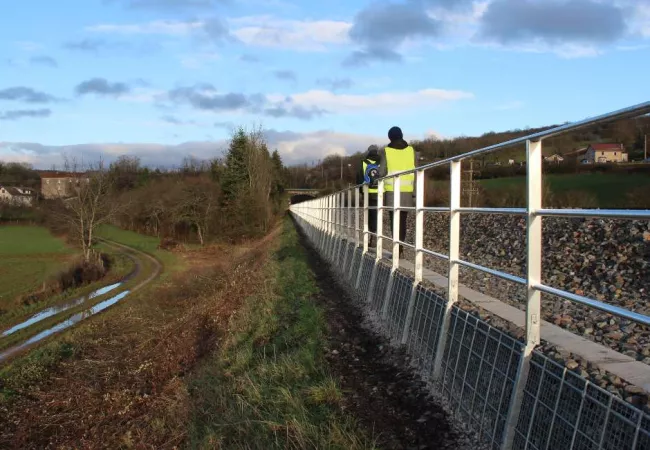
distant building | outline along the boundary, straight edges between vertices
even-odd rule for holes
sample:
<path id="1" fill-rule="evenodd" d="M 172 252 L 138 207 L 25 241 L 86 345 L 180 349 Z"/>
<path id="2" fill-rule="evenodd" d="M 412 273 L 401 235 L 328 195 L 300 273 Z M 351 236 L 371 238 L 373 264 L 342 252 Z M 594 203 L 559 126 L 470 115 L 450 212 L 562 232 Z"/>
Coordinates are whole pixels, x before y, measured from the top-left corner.
<path id="1" fill-rule="evenodd" d="M 35 192 L 30 188 L 6 186 L 0 184 L 0 202 L 20 206 L 32 206 Z"/>
<path id="2" fill-rule="evenodd" d="M 80 173 L 58 172 L 40 172 L 41 184 L 41 194 L 46 199 L 61 198 L 65 198 L 73 196 L 81 183 L 89 183 L 89 178 L 84 174 Z"/>
<path id="3" fill-rule="evenodd" d="M 543 159 L 547 162 L 559 163 L 564 161 L 564 157 L 558 154 L 553 154 L 553 155 L 546 157 Z"/>
<path id="4" fill-rule="evenodd" d="M 597 163 L 619 163 L 628 161 L 628 155 L 623 144 L 610 143 L 612 144 L 593 144 L 588 147 L 585 154 L 584 162 L 592 164 Z"/>

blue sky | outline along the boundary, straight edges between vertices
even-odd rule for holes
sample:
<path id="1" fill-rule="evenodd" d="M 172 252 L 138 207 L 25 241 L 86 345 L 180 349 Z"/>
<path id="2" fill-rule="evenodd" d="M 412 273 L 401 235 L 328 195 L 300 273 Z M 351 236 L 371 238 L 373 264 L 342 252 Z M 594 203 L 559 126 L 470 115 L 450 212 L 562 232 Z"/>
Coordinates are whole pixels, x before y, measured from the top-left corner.
<path id="1" fill-rule="evenodd" d="M 324 2 L 281 0 L 66 0 L 53 2 L 22 0 L 0 15 L 0 159 L 24 161 L 43 168 L 60 163 L 63 154 L 94 160 L 101 155 L 110 160 L 122 154 L 137 154 L 146 165 L 175 165 L 188 154 L 202 159 L 220 155 L 233 126 L 262 127 L 271 146 L 279 149 L 287 163 L 314 161 L 329 153 L 353 153 L 384 141 L 388 127 L 401 125 L 407 139 L 466 135 L 576 120 L 648 100 L 650 63 L 650 0 L 403 0 L 395 1 L 335 0 Z"/>

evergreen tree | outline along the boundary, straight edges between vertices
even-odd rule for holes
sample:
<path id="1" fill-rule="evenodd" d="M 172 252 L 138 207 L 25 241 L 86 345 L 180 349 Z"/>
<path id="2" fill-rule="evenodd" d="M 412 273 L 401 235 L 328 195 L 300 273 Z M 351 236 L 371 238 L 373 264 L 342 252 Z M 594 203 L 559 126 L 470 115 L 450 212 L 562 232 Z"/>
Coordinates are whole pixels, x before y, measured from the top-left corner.
<path id="1" fill-rule="evenodd" d="M 239 192 L 246 187 L 249 183 L 247 165 L 248 137 L 244 129 L 240 127 L 235 133 L 231 140 L 224 167 L 221 174 L 221 186 L 225 201 L 228 202 L 234 201 Z"/>

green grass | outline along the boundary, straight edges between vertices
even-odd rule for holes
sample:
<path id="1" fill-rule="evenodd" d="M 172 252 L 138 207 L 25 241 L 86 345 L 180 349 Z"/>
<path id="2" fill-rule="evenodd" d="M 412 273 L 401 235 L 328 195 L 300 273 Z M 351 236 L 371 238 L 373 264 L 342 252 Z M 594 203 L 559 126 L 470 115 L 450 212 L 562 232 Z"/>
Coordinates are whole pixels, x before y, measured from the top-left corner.
<path id="1" fill-rule="evenodd" d="M 587 173 L 570 175 L 549 174 L 544 176 L 545 183 L 553 194 L 565 194 L 572 191 L 579 191 L 593 196 L 598 206 L 604 208 L 622 208 L 627 206 L 627 194 L 636 191 L 646 188 L 646 192 L 650 192 L 650 177 L 643 174 L 605 174 Z M 525 192 L 526 184 L 526 177 L 510 177 L 479 180 L 480 185 L 488 191 L 504 189 L 516 189 Z"/>
<path id="2" fill-rule="evenodd" d="M 56 273 L 78 252 L 66 246 L 62 240 L 51 235 L 46 228 L 34 226 L 0 226 L 0 309 L 9 309 L 11 303 L 18 295 L 29 292 L 37 288 L 49 277 Z"/>
<path id="3" fill-rule="evenodd" d="M 249 298 L 237 316 L 224 346 L 195 373 L 189 384 L 192 406 L 191 425 L 189 435 L 189 448 L 268 449 L 303 448 L 356 449 L 374 448 L 369 440 L 341 410 L 342 392 L 328 373 L 324 353 L 326 325 L 322 310 L 314 304 L 313 297 L 318 291 L 314 278 L 292 225 L 287 221 L 282 238 L 281 247 L 266 270 L 272 271 L 272 282 L 267 291 Z"/>
<path id="4" fill-rule="evenodd" d="M 149 236 L 122 229 L 112 225 L 102 225 L 97 232 L 98 237 L 111 240 L 116 242 L 136 249 L 149 254 L 155 257 L 163 264 L 165 275 L 183 270 L 184 266 L 182 259 L 175 254 L 165 250 L 158 249 L 160 238 L 153 236 Z"/>

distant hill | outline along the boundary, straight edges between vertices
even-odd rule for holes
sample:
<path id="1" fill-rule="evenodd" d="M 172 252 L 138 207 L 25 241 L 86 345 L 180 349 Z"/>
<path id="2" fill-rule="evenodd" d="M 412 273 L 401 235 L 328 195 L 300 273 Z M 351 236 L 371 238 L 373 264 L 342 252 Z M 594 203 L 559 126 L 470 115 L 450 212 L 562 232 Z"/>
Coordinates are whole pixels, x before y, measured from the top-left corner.
<path id="1" fill-rule="evenodd" d="M 545 156 L 555 154 L 566 155 L 572 153 L 593 143 L 621 143 L 625 145 L 631 160 L 643 159 L 643 147 L 644 137 L 646 133 L 650 134 L 650 117 L 645 116 L 640 118 L 619 121 L 615 123 L 598 126 L 550 139 L 544 141 L 543 151 Z M 432 138 L 412 143 L 425 161 L 431 161 L 448 157 L 478 149 L 553 128 L 557 125 L 538 128 L 520 129 L 501 132 L 490 132 L 478 137 L 467 137 L 463 136 L 450 139 L 438 139 Z M 525 145 L 509 150 L 500 152 L 480 158 L 484 162 L 506 162 L 510 159 L 522 162 L 525 158 Z"/>

